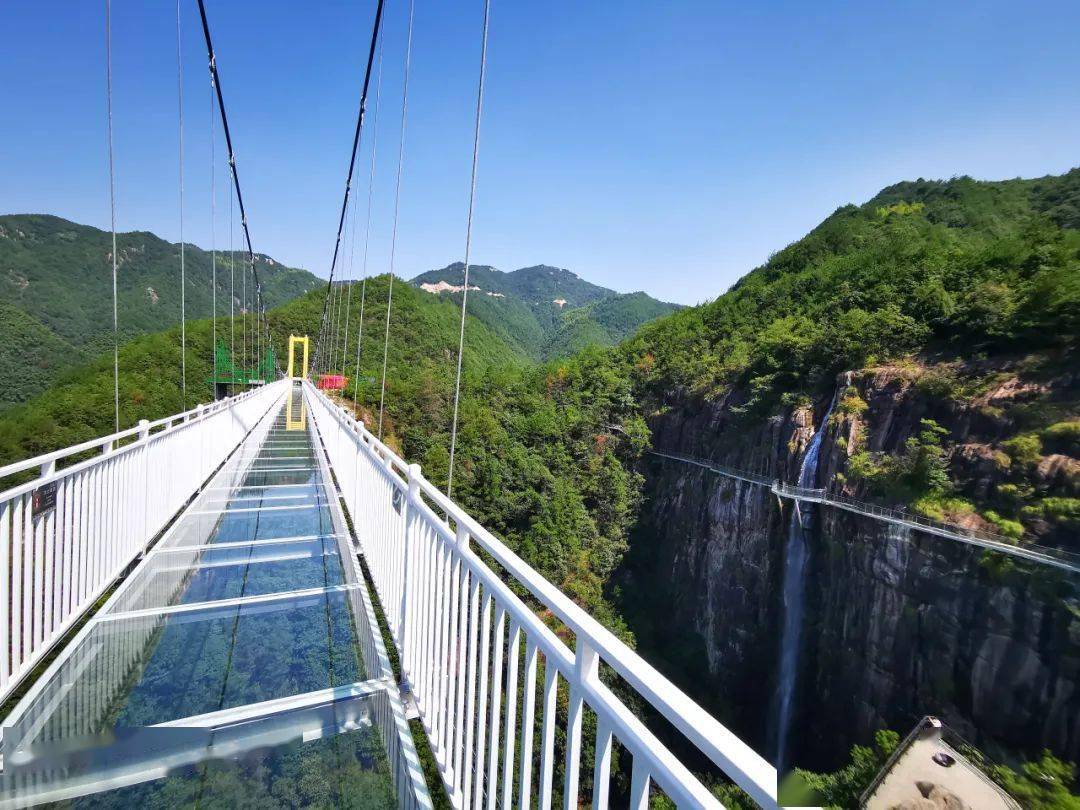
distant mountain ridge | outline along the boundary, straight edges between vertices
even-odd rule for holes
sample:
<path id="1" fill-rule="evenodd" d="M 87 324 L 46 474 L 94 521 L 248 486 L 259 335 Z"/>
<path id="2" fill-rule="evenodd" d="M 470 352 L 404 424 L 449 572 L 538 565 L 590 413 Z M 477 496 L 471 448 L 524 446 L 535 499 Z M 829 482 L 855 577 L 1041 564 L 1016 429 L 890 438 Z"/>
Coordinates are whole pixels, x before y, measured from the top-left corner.
<path id="1" fill-rule="evenodd" d="M 618 343 L 646 323 L 680 309 L 680 305 L 660 301 L 642 292 L 623 294 L 587 281 L 569 270 L 546 265 L 537 265 L 506 272 L 487 265 L 469 265 L 469 312 L 521 352 L 536 359 L 565 357 L 591 345 L 609 346 Z M 463 263 L 457 262 L 440 269 L 425 272 L 412 279 L 413 284 L 432 294 L 460 298 L 463 288 Z"/>
<path id="2" fill-rule="evenodd" d="M 0 215 L 0 369 L 8 370 L 7 383 L 0 395 L 0 409 L 24 400 L 52 384 L 65 371 L 108 350 L 112 343 L 112 279 L 111 233 L 51 215 Z M 143 230 L 117 234 L 119 266 L 118 303 L 121 342 L 139 335 L 161 331 L 176 324 L 180 316 L 179 246 Z M 288 267 L 263 254 L 256 254 L 256 266 L 268 308 L 280 305 L 323 283 L 306 270 Z M 185 244 L 186 312 L 188 320 L 212 316 L 212 254 L 194 245 Z M 227 319 L 230 306 L 229 251 L 217 249 L 217 317 Z M 244 254 L 237 241 L 234 312 L 242 311 Z"/>

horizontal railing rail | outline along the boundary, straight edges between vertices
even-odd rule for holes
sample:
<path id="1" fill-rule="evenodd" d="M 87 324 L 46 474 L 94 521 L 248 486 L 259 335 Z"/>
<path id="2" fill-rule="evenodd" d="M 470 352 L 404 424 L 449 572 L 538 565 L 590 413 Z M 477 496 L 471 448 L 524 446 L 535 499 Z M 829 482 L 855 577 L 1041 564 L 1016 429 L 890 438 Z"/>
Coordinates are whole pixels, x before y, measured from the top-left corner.
<path id="1" fill-rule="evenodd" d="M 0 702 L 6 697 L 155 538 L 214 471 L 229 457 L 260 418 L 285 394 L 287 381 L 279 382 L 154 422 L 143 421 L 136 427 L 0 468 L 0 478 L 37 468 L 40 476 L 0 493 Z M 59 469 L 57 463 L 96 448 L 102 452 Z"/>
<path id="2" fill-rule="evenodd" d="M 408 464 L 323 393 L 305 383 L 307 402 L 354 526 L 393 637 L 400 652 L 405 680 L 412 692 L 450 798 L 457 808 L 550 806 L 558 793 L 565 807 L 577 807 L 584 747 L 591 742 L 592 806 L 607 807 L 615 741 L 630 755 L 630 806 L 645 808 L 654 783 L 680 807 L 720 807 L 712 793 L 601 680 L 599 665 L 605 663 L 762 807 L 776 807 L 776 771 L 771 765 L 543 577 L 422 476 L 419 466 Z M 489 554 L 515 586 L 523 588 L 575 634 L 573 651 L 476 552 Z M 595 733 L 582 731 L 586 709 L 595 715 Z M 565 714 L 558 708 L 560 683 L 568 692 Z M 562 760 L 556 764 L 556 730 L 564 743 Z"/>

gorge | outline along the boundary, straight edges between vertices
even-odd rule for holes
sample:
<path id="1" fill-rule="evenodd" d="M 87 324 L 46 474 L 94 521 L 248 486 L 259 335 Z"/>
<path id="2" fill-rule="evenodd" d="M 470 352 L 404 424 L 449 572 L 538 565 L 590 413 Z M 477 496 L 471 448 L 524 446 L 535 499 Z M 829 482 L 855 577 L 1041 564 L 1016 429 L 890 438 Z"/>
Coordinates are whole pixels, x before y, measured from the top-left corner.
<path id="1" fill-rule="evenodd" d="M 793 763 L 813 769 L 835 769 L 851 744 L 866 744 L 881 727 L 905 732 L 921 715 L 935 714 L 990 756 L 1008 761 L 1047 748 L 1072 761 L 1080 756 L 1080 605 L 1076 579 L 1049 569 L 1004 563 L 992 554 L 824 506 L 815 507 L 812 520 L 762 487 L 711 474 L 702 468 L 668 461 L 649 461 L 645 487 L 646 497 L 630 552 L 623 592 L 633 594 L 630 622 L 654 660 L 669 662 L 671 674 L 741 733 L 784 758 L 784 739 L 789 739 Z M 719 459 L 728 464 L 807 484 L 859 491 L 843 479 L 857 444 L 898 456 L 929 414 L 950 433 L 952 475 L 973 491 L 1004 486 L 1008 470 L 972 472 L 969 461 L 980 442 L 979 404 L 947 405 L 921 392 L 917 384 L 928 369 L 880 368 L 838 378 L 838 397 L 812 407 L 793 407 L 747 435 L 731 412 L 738 395 L 721 402 L 680 401 L 649 422 L 658 449 Z M 982 397 L 998 407 L 1075 399 L 1079 379 L 1068 371 L 1038 389 L 1006 383 Z M 763 709 L 775 694 L 779 703 L 775 724 Z M 843 404 L 856 396 L 868 406 L 856 414 Z"/>

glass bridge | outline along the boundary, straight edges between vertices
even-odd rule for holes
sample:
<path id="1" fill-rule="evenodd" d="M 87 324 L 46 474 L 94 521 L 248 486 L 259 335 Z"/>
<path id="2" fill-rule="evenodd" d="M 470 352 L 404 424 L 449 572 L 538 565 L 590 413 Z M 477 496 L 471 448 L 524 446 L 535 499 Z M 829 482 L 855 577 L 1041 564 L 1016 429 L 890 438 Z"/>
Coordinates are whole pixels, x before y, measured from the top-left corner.
<path id="1" fill-rule="evenodd" d="M 49 804 L 67 807 L 429 807 L 403 708 L 330 476 L 296 388 L 273 418 L 261 422 L 16 706 L 4 725 L 0 808 Z"/>

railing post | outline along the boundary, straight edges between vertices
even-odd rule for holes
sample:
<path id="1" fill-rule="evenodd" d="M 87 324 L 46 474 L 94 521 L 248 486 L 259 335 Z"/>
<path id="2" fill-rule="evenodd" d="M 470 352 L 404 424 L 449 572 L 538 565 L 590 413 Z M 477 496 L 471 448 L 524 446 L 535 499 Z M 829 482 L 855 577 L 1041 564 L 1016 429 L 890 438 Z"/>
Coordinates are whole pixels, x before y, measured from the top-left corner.
<path id="1" fill-rule="evenodd" d="M 199 465 L 196 476 L 196 483 L 197 487 L 196 492 L 202 492 L 203 479 L 206 473 L 206 429 L 201 425 L 197 428 L 199 436 Z M 204 410 L 205 406 L 199 402 L 196 407 L 196 411 L 195 422 L 202 422 L 204 415 Z"/>
<path id="2" fill-rule="evenodd" d="M 54 459 L 42 464 L 40 468 L 40 477 L 43 478 L 53 474 L 56 470 L 56 460 Z"/>
<path id="3" fill-rule="evenodd" d="M 413 547 L 413 537 L 419 514 L 417 507 L 420 498 L 419 491 L 419 482 L 421 475 L 421 467 L 417 464 L 410 464 L 408 468 L 408 493 L 404 509 L 404 531 L 402 551 L 403 557 L 401 593 L 398 618 L 401 659 L 402 681 L 409 683 L 409 667 L 411 663 L 410 645 L 407 626 L 410 579 L 410 559 Z M 392 461 L 388 455 L 387 464 L 392 470 Z"/>
<path id="4" fill-rule="evenodd" d="M 586 639 L 579 634 L 576 639 L 575 670 L 570 692 L 567 731 L 564 791 L 564 810 L 573 810 L 578 807 L 578 793 L 584 700 L 582 686 L 587 683 L 593 683 L 598 679 L 599 655 Z"/>
<path id="5" fill-rule="evenodd" d="M 149 448 L 147 440 L 150 434 L 150 421 L 143 419 L 138 422 L 138 441 L 141 445 L 142 467 L 141 479 L 143 483 L 143 493 L 140 524 L 142 528 L 140 537 L 144 553 L 149 539 L 149 506 L 148 502 L 150 487 Z"/>

